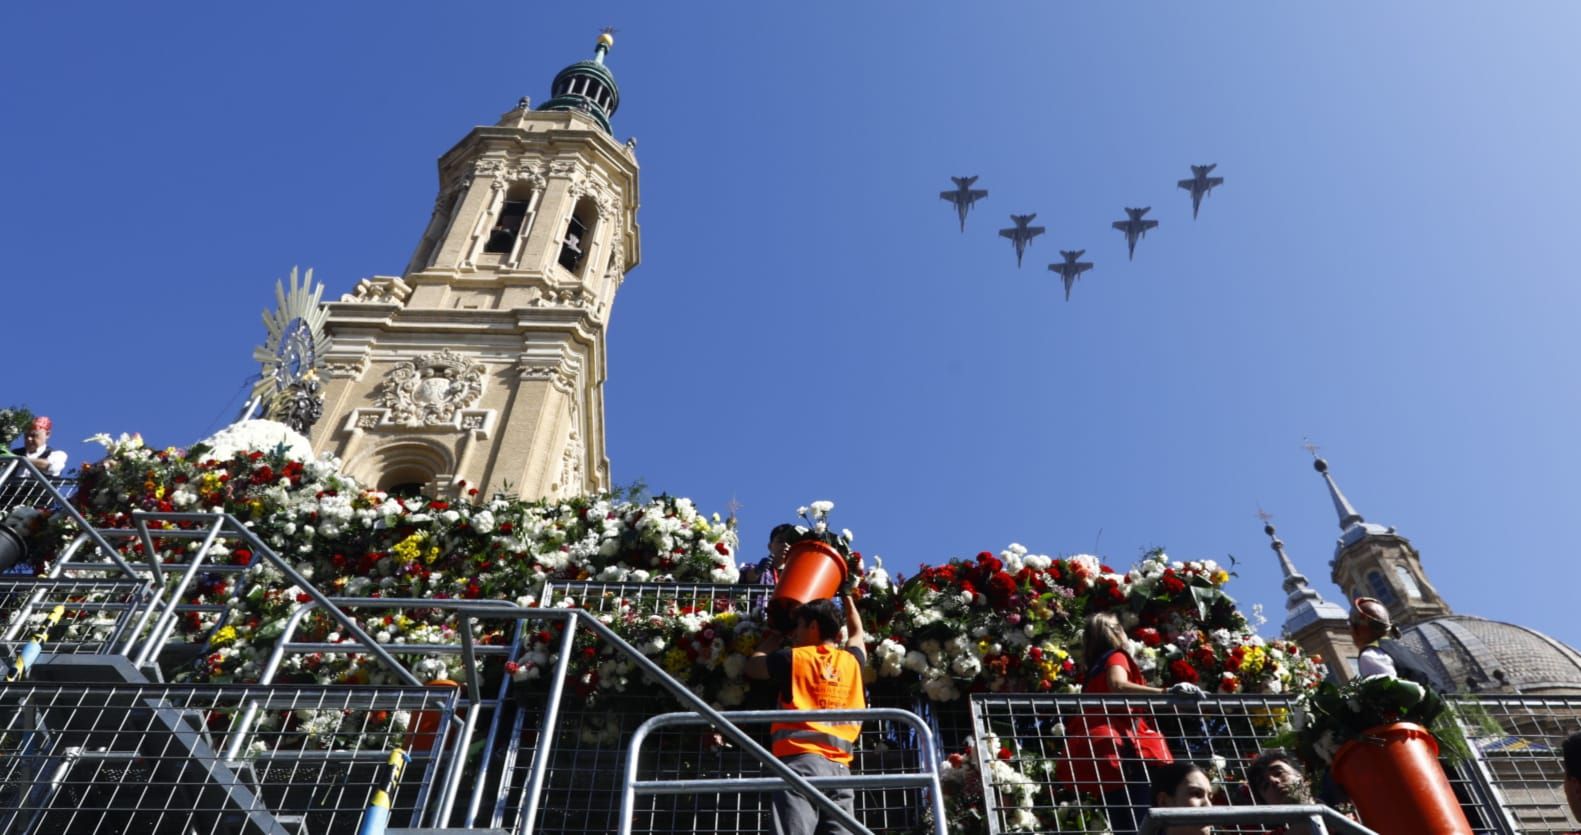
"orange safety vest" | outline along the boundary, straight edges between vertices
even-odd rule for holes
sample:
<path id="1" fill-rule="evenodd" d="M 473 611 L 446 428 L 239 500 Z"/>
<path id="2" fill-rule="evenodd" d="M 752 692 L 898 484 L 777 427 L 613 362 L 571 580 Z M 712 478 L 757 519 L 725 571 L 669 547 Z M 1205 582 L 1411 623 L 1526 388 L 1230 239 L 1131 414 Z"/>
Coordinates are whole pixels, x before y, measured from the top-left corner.
<path id="1" fill-rule="evenodd" d="M 781 709 L 811 710 L 826 709 L 860 709 L 866 707 L 860 664 L 852 654 L 842 649 L 820 645 L 794 648 L 791 653 L 790 676 L 790 702 L 780 701 Z M 772 753 L 781 758 L 813 753 L 840 764 L 849 765 L 861 727 L 861 722 L 808 722 L 776 722 L 771 727 Z"/>

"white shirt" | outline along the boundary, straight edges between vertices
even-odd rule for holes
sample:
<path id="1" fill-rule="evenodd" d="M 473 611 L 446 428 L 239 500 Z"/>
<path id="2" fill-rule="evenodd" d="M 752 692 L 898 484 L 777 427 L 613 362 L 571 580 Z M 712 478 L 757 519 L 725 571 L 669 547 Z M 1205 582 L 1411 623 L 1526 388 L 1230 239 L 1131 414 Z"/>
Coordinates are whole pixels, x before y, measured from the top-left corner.
<path id="1" fill-rule="evenodd" d="M 68 457 L 67 453 L 63 450 L 46 447 L 47 452 L 43 457 L 46 462 L 44 474 L 53 477 L 58 477 L 64 472 Z M 40 457 L 34 453 L 27 452 L 25 445 L 21 449 L 12 449 L 13 453 L 30 459 Z"/>
<path id="2" fill-rule="evenodd" d="M 1364 677 L 1375 675 L 1386 675 L 1398 677 L 1397 670 L 1391 657 L 1379 647 L 1369 646 L 1362 649 L 1358 657 L 1357 666 L 1359 676 Z"/>

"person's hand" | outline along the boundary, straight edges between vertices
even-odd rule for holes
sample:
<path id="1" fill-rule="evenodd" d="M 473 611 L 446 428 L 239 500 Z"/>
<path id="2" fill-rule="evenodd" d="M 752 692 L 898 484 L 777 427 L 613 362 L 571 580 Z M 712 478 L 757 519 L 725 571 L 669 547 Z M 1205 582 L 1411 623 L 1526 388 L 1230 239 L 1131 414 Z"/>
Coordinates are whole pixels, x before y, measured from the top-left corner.
<path id="1" fill-rule="evenodd" d="M 1196 701 L 1206 698 L 1206 694 L 1198 685 L 1187 682 L 1180 682 L 1169 687 L 1166 691 L 1166 695 L 1174 699 Z"/>

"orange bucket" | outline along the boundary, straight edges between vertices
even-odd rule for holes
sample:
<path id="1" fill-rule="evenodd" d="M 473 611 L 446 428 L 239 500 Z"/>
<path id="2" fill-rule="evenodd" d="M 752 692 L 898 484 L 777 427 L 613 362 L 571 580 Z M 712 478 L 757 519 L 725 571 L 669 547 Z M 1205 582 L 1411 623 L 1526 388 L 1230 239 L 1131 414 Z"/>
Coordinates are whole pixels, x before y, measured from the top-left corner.
<path id="1" fill-rule="evenodd" d="M 788 551 L 786 565 L 777 582 L 773 596 L 775 600 L 787 599 L 800 603 L 836 596 L 848 573 L 846 561 L 834 547 L 821 542 L 809 540 L 793 544 Z"/>
<path id="2" fill-rule="evenodd" d="M 1332 767 L 1334 778 L 1350 797 L 1366 827 L 1389 835 L 1472 835 L 1472 830 L 1439 762 L 1437 741 L 1427 729 L 1417 724 L 1401 722 L 1369 728 L 1363 737 L 1346 743 L 1336 753 Z"/>
<path id="3" fill-rule="evenodd" d="M 445 719 L 444 711 L 434 710 L 419 710 L 413 717 L 409 737 L 407 741 L 406 750 L 413 753 L 428 753 L 440 735 L 440 730 Z M 428 687 L 450 687 L 459 690 L 462 684 L 446 679 L 435 679 L 426 683 Z"/>

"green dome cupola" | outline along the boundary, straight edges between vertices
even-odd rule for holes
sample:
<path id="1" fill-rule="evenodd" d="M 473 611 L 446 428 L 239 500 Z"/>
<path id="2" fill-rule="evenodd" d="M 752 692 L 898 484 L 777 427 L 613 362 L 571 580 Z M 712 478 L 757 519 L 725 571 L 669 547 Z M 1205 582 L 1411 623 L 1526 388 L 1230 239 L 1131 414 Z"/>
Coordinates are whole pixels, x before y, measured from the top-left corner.
<path id="1" fill-rule="evenodd" d="M 606 132 L 612 133 L 610 119 L 619 107 L 619 91 L 612 73 L 604 64 L 604 59 L 613 43 L 612 30 L 605 30 L 598 38 L 593 59 L 572 64 L 559 72 L 551 84 L 551 98 L 537 109 L 544 111 L 581 111 L 593 117 Z"/>

